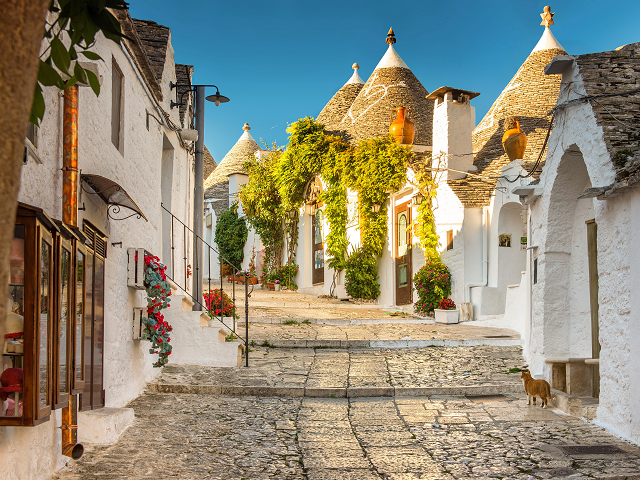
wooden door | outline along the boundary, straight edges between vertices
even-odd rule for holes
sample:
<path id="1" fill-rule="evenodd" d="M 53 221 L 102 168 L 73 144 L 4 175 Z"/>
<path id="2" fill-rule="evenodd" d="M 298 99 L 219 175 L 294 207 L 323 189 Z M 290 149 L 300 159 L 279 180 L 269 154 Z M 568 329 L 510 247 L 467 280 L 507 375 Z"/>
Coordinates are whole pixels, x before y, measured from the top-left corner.
<path id="1" fill-rule="evenodd" d="M 592 358 L 600 358 L 599 328 L 599 306 L 598 299 L 599 285 L 597 261 L 597 225 L 594 220 L 586 221 L 587 231 L 588 265 L 589 271 L 590 301 L 592 344 Z M 599 365 L 593 365 L 593 397 L 599 398 L 600 383 L 599 370 Z"/>
<path id="2" fill-rule="evenodd" d="M 412 303 L 412 270 L 411 266 L 412 262 L 411 241 L 411 216 L 410 201 L 401 205 L 395 206 L 395 261 L 396 267 L 395 271 L 396 281 L 396 305 L 403 305 Z"/>
<path id="3" fill-rule="evenodd" d="M 313 216 L 312 227 L 312 284 L 322 284 L 324 281 L 324 245 L 323 230 L 322 226 L 323 222 L 323 211 L 318 208 Z"/>

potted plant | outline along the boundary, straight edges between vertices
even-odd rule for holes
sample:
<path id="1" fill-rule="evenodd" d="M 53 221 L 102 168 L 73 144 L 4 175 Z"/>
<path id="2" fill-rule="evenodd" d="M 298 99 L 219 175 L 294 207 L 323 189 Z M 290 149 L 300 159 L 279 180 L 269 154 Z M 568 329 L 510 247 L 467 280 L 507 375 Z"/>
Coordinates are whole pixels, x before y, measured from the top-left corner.
<path id="1" fill-rule="evenodd" d="M 459 312 L 456 308 L 454 301 L 450 298 L 446 298 L 439 301 L 439 308 L 435 308 L 435 319 L 436 323 L 452 324 L 457 323 L 459 318 Z"/>

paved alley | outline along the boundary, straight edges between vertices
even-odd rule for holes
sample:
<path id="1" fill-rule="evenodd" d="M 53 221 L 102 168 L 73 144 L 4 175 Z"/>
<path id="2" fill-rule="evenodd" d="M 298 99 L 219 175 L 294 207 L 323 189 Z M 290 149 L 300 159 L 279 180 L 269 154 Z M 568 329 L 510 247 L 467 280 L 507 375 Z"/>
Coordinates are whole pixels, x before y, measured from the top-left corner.
<path id="1" fill-rule="evenodd" d="M 479 346 L 475 347 L 437 347 L 413 349 L 293 349 L 258 347 L 251 353 L 251 368 L 222 368 L 168 365 L 146 393 L 131 403 L 137 419 L 115 446 L 88 446 L 84 458 L 58 475 L 60 480 L 109 480 L 135 478 L 231 480 L 371 480 L 456 479 L 477 478 L 528 479 L 602 478 L 607 479 L 640 478 L 640 450 L 591 424 L 556 410 L 527 406 L 518 372 L 522 360 L 520 347 Z"/>

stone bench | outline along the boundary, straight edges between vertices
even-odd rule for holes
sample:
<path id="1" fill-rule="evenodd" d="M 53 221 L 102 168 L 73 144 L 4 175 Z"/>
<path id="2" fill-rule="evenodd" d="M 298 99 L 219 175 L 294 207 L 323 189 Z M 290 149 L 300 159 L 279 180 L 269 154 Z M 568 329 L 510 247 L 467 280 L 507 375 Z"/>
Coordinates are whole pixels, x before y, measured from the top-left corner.
<path id="1" fill-rule="evenodd" d="M 544 363 L 551 365 L 551 388 L 564 392 L 570 395 L 581 396 L 591 396 L 593 393 L 593 374 L 592 369 L 594 364 L 597 364 L 598 359 L 584 358 L 547 358 Z"/>

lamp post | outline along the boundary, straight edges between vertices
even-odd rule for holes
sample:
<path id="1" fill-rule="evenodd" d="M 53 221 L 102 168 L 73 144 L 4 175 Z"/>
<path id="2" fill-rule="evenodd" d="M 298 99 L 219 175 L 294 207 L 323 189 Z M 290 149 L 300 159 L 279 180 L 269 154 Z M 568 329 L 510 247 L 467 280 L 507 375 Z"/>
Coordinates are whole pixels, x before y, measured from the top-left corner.
<path id="1" fill-rule="evenodd" d="M 205 99 L 214 103 L 217 107 L 222 103 L 229 102 L 229 98 L 221 95 L 216 85 L 187 85 L 170 83 L 171 89 L 181 86 L 188 88 L 187 92 L 183 92 L 182 96 L 189 91 L 195 91 L 195 113 L 197 136 L 195 154 L 194 214 L 194 221 L 193 228 L 196 233 L 194 237 L 194 274 L 192 280 L 192 290 L 195 301 L 192 310 L 197 311 L 202 311 L 203 285 L 203 258 L 201 246 L 197 240 L 203 233 L 204 200 L 203 177 L 204 126 Z M 216 87 L 216 94 L 205 97 L 205 87 Z M 171 102 L 171 109 L 182 104 L 181 102 Z"/>

